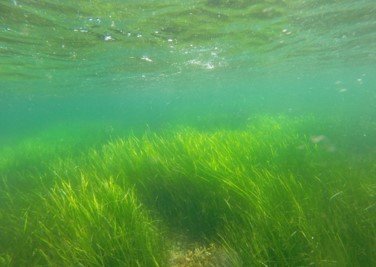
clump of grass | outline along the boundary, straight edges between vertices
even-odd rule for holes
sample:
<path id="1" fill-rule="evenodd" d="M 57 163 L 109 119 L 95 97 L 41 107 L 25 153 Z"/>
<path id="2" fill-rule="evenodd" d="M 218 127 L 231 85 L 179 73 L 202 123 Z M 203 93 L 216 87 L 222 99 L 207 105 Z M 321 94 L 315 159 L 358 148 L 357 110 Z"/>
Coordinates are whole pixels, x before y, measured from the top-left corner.
<path id="1" fill-rule="evenodd" d="M 213 264 L 215 250 L 226 256 L 226 264 L 234 266 L 283 265 L 324 265 L 329 264 L 363 266 L 372 266 L 376 261 L 374 246 L 376 233 L 375 202 L 376 188 L 374 178 L 376 174 L 372 151 L 354 158 L 350 150 L 342 146 L 330 151 L 311 139 L 311 133 L 303 130 L 314 128 L 316 121 L 312 118 L 263 117 L 256 119 L 245 129 L 204 132 L 186 128 L 160 134 L 152 133 L 113 140 L 99 148 L 94 148 L 78 157 L 60 157 L 56 155 L 45 164 L 35 165 L 31 174 L 25 169 L 20 173 L 37 184 L 32 192 L 10 191 L 9 182 L 13 173 L 5 170 L 14 168 L 11 163 L 3 168 L 1 173 L 4 183 L 0 196 L 4 204 L 0 209 L 0 229 L 4 234 L 0 246 L 4 252 L 1 259 L 13 265 L 32 259 L 33 264 L 93 265 L 162 266 L 176 261 L 168 261 L 168 251 L 173 250 L 174 238 L 163 239 L 177 233 L 185 235 L 189 243 L 200 244 L 181 253 L 179 257 L 189 259 L 181 264 L 188 267 L 191 262 Z M 15 251 L 4 245 L 9 242 L 21 250 Z M 335 127 L 331 125 L 331 135 L 336 136 Z M 210 244 L 217 248 L 212 250 Z"/>
<path id="2" fill-rule="evenodd" d="M 163 266 L 166 259 L 165 241 L 162 236 L 162 232 L 144 209 L 137 199 L 132 188 L 121 188 L 110 178 L 101 180 L 97 177 L 86 177 L 82 175 L 78 184 L 74 185 L 66 180 L 58 182 L 47 194 L 39 196 L 38 206 L 28 210 L 24 217 L 24 223 L 22 231 L 25 235 L 26 242 L 22 242 L 24 250 L 28 250 L 29 258 L 24 258 L 25 254 L 18 254 L 12 255 L 12 263 L 16 265 L 33 264 L 38 265 L 42 264 L 68 266 Z"/>
<path id="3" fill-rule="evenodd" d="M 5 266 L 3 267 L 11 266 L 11 256 L 7 254 L 0 254 L 0 266 Z"/>

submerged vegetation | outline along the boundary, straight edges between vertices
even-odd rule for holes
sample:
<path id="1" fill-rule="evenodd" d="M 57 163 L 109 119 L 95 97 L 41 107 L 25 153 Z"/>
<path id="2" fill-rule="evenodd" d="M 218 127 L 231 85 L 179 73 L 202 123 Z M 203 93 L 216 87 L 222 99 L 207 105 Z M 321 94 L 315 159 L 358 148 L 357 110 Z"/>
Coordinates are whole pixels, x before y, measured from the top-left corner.
<path id="1" fill-rule="evenodd" d="M 363 154 L 348 147 L 333 123 L 330 128 L 321 123 L 324 135 L 313 136 L 312 129 L 319 131 L 315 118 L 296 118 L 263 116 L 252 120 L 245 129 L 203 131 L 192 128 L 183 128 L 156 133 L 150 131 L 140 135 L 130 134 L 112 139 L 103 144 L 95 145 L 90 140 L 78 146 L 67 141 L 64 145 L 50 143 L 38 137 L 2 150 L 0 160 L 1 189 L 0 194 L 0 266 L 7 266 L 161 266 L 321 266 L 372 266 L 376 264 L 376 205 L 376 169 L 374 149 L 363 150 Z M 367 135 L 375 134 L 368 128 Z"/>
<path id="2" fill-rule="evenodd" d="M 141 0 L 137 1 L 9 0 L 0 4 L 0 266 L 157 266 L 161 267 L 306 266 L 376 266 L 376 154 L 375 33 L 375 1 L 271 0 Z"/>

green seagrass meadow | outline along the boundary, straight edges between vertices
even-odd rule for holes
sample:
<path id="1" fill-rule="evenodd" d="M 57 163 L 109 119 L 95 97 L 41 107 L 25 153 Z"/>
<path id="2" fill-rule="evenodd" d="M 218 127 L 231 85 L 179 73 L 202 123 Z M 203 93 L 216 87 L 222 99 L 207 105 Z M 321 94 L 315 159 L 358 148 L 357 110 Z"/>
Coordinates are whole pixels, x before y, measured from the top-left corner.
<path id="1" fill-rule="evenodd" d="M 198 127 L 176 127 L 158 131 L 147 131 L 140 134 L 132 132 L 109 134 L 105 132 L 94 135 L 89 131 L 57 127 L 30 136 L 1 149 L 0 160 L 1 189 L 0 194 L 0 266 L 310 266 L 376 266 L 376 220 L 376 172 L 375 151 L 366 143 L 350 144 L 364 132 L 376 137 L 376 131 L 369 123 L 348 135 L 344 135 L 346 123 L 308 117 L 265 116 L 251 118 L 247 126 L 235 129 L 202 130 Z M 314 136 L 312 132 L 326 132 L 325 136 Z"/>

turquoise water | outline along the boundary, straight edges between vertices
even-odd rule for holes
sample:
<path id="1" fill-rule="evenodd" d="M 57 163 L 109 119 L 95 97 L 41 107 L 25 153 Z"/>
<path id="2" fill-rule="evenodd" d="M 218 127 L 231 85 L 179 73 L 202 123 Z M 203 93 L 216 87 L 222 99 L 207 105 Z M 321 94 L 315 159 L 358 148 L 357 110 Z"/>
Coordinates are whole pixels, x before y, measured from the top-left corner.
<path id="1" fill-rule="evenodd" d="M 135 3 L 131 1 L 63 1 L 2 1 L 1 6 L 0 28 L 1 76 L 1 126 L 10 134 L 31 130 L 61 121 L 76 119 L 89 120 L 128 120 L 130 125 L 134 123 L 157 125 L 177 122 L 184 123 L 188 116 L 191 123 L 211 115 L 235 117 L 240 123 L 251 114 L 260 113 L 323 113 L 329 116 L 353 114 L 355 118 L 374 116 L 375 106 L 375 9 L 373 1 L 187 1 L 142 1 Z"/>
<path id="2" fill-rule="evenodd" d="M 294 165 L 299 155 L 292 152 L 302 145 L 288 139 L 297 136 L 305 137 L 308 145 L 317 145 L 329 159 L 317 162 L 317 156 L 305 158 L 316 169 L 306 176 L 319 178 L 332 168 L 337 170 L 330 175 L 334 180 L 352 166 L 359 169 L 350 179 L 362 181 L 360 187 L 366 194 L 356 193 L 342 203 L 362 203 L 354 209 L 375 212 L 376 99 L 376 6 L 373 0 L 343 1 L 301 0 L 297 1 L 283 0 L 193 0 L 183 1 L 171 0 L 109 1 L 1 0 L 0 5 L 0 146 L 0 176 L 3 181 L 2 200 L 13 204 L 7 197 L 12 195 L 12 199 L 30 199 L 23 187 L 44 196 L 54 185 L 28 186 L 28 177 L 49 177 L 55 181 L 60 170 L 49 159 L 94 158 L 83 153 L 131 135 L 137 138 L 146 134 L 159 134 L 169 143 L 168 131 L 197 131 L 208 138 L 207 148 L 224 131 L 239 132 L 259 124 L 265 144 L 277 145 L 268 139 L 274 128 L 293 128 L 279 144 L 292 142 L 291 151 L 284 152 L 291 161 L 279 168 L 300 174 L 305 172 Z M 221 233 L 219 240 L 211 237 L 214 228 L 205 230 L 210 221 L 199 231 L 198 246 L 213 242 L 220 247 L 229 245 L 228 254 L 233 250 L 238 265 L 246 267 L 248 263 L 272 266 L 293 264 L 325 266 L 323 253 L 306 261 L 288 259 L 306 252 L 274 252 L 255 260 L 242 255 L 265 255 L 254 247 L 246 252 L 231 245 L 231 238 Z M 375 242 L 375 215 L 353 223 L 368 229 L 358 238 L 370 246 L 358 249 L 355 236 L 336 232 L 345 249 L 332 256 L 335 266 L 370 266 L 376 262 Z M 10 237 L 0 237 L 0 265 L 21 266 L 30 255 L 49 254 L 33 241 L 42 236 L 30 234 L 30 251 L 16 255 L 5 245 Z M 33 208 L 24 203 L 1 211 L 0 224 L 4 233 L 17 229 L 15 221 L 7 221 L 9 210 L 18 209 L 23 214 Z M 78 264 L 146 266 L 151 263 L 140 261 L 81 261 L 73 258 L 62 265 Z M 54 266 L 54 254 L 34 257 L 32 265 Z M 153 220 L 168 221 L 176 214 L 172 211 L 167 215 L 159 211 Z M 221 172 L 225 177 L 227 169 L 243 170 L 243 158 Z M 177 223 L 183 235 L 196 239 L 185 232 L 190 226 L 182 220 Z M 150 210 L 159 210 L 149 203 L 151 198 L 139 201 Z M 347 191 L 333 186 L 332 198 Z M 227 150 L 218 149 L 218 158 L 230 157 Z M 283 244 L 290 242 L 279 235 L 270 239 Z M 329 167 L 322 162 L 335 158 L 339 161 Z M 116 168 L 107 171 L 111 177 L 119 177 Z M 233 226 L 244 227 L 244 220 L 234 220 Z M 21 238 L 14 237 L 13 244 L 28 243 Z M 193 265 L 176 264 L 170 260 L 170 266 L 206 266 Z M 210 266 L 225 266 L 214 259 Z M 64 174 L 74 170 L 73 166 L 64 168 Z M 342 221 L 341 229 L 353 226 Z M 177 149 L 173 154 L 177 157 L 182 150 Z M 307 121 L 298 126 L 296 120 Z M 204 134 L 214 134 L 212 140 Z M 259 118 L 270 118 L 261 123 Z M 229 146 L 242 147 L 231 142 Z M 367 162 L 363 167 L 359 162 Z"/>

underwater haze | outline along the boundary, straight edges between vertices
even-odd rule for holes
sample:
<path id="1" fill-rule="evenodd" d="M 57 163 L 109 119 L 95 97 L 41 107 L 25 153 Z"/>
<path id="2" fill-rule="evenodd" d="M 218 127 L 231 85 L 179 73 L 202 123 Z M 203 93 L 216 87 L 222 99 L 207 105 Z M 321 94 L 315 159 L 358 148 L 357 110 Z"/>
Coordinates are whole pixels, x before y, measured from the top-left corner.
<path id="1" fill-rule="evenodd" d="M 374 0 L 138 0 L 78 0 L 0 0 L 0 266 L 158 266 L 162 267 L 303 266 L 376 266 L 376 6 Z"/>

